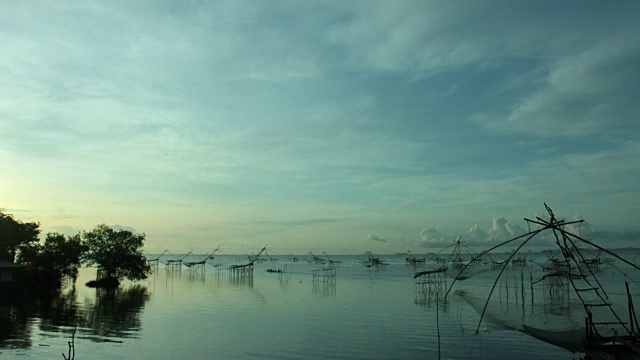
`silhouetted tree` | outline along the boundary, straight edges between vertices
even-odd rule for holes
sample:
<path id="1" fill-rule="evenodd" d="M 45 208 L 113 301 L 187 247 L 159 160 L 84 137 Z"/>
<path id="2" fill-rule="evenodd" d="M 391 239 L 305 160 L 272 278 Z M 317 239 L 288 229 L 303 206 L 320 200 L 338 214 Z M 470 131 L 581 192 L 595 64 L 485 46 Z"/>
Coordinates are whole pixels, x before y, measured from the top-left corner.
<path id="1" fill-rule="evenodd" d="M 146 262 L 142 252 L 142 248 L 145 238 L 145 234 L 135 234 L 127 230 L 115 230 L 105 224 L 97 225 L 92 231 L 83 233 L 84 243 L 87 250 L 83 256 L 87 265 L 96 265 L 98 268 L 98 281 L 106 281 L 117 284 L 120 279 L 125 278 L 132 280 L 138 280 L 146 278 L 150 272 L 150 267 Z"/>
<path id="2" fill-rule="evenodd" d="M 19 251 L 17 255 L 17 261 L 25 265 L 28 272 L 32 273 L 37 279 L 47 281 L 51 284 L 59 283 L 62 276 L 68 276 L 74 279 L 77 277 L 78 270 L 80 266 L 81 256 L 86 249 L 82 242 L 80 234 L 68 237 L 61 234 L 52 232 L 47 234 L 44 243 L 38 242 L 30 242 L 19 246 Z"/>
<path id="3" fill-rule="evenodd" d="M 4 209 L 0 209 L 0 260 L 11 261 L 12 263 L 15 259 L 16 251 L 20 245 L 38 242 L 38 235 L 40 234 L 39 223 L 30 222 L 24 223 L 22 221 L 13 219 L 13 215 L 4 213 Z"/>

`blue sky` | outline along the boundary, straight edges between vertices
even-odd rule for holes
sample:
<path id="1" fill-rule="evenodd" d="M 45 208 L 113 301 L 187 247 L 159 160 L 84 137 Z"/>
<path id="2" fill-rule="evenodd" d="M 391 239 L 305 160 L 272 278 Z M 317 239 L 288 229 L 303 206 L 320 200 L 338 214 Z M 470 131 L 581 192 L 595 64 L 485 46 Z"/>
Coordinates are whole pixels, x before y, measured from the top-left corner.
<path id="1" fill-rule="evenodd" d="M 613 246 L 636 244 L 640 203 L 639 130 L 640 56 L 639 2 L 565 1 L 232 1 L 40 2 L 0 1 L 0 206 L 24 221 L 40 221 L 42 230 L 72 234 L 100 223 L 130 227 L 146 234 L 148 251 L 208 251 L 222 244 L 229 253 L 256 251 L 265 243 L 276 253 L 320 251 L 347 253 L 436 250 L 460 235 L 478 247 L 493 243 L 527 228 L 522 218 L 542 215 L 546 201 L 560 217 L 586 219 L 594 240 Z"/>

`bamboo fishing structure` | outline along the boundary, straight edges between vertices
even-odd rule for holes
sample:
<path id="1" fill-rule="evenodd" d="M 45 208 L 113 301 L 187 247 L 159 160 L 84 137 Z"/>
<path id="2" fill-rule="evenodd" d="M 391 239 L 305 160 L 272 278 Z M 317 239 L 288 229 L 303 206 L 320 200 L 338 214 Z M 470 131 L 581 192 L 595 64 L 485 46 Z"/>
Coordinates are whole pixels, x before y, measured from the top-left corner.
<path id="1" fill-rule="evenodd" d="M 169 251 L 168 250 L 164 250 L 159 256 L 150 259 L 145 256 L 145 260 L 148 265 L 155 266 L 157 267 L 159 263 L 160 258 L 165 254 Z"/>
<path id="2" fill-rule="evenodd" d="M 307 262 L 311 263 L 320 264 L 325 264 L 326 262 L 326 260 L 315 255 L 311 252 L 308 253 L 313 257 L 311 259 L 307 259 Z"/>
<path id="3" fill-rule="evenodd" d="M 312 260 L 306 260 L 311 263 L 320 264 L 325 266 L 315 269 L 311 270 L 312 276 L 312 282 L 335 282 L 336 276 L 336 265 L 341 263 L 341 261 L 332 260 L 327 253 L 323 251 L 324 258 L 317 257 L 313 253 L 309 252 L 312 256 Z"/>
<path id="4" fill-rule="evenodd" d="M 570 287 L 569 278 L 563 273 L 556 272 L 545 275 L 542 279 L 538 280 L 543 282 L 544 299 L 551 304 L 569 304 L 571 291 Z"/>
<path id="5" fill-rule="evenodd" d="M 518 257 L 511 260 L 511 263 L 512 267 L 525 267 L 527 264 L 527 259 L 528 253 L 527 255 L 521 256 Z"/>
<path id="6" fill-rule="evenodd" d="M 467 246 L 461 241 L 461 237 L 458 237 L 454 243 L 442 249 L 435 254 L 435 262 L 437 269 L 457 280 L 464 280 L 481 272 L 491 269 L 492 268 L 483 266 L 488 264 L 482 259 L 483 255 L 479 255 L 473 250 Z M 471 260 L 466 264 L 462 256 L 462 249 L 466 249 L 472 256 Z M 452 249 L 451 254 L 446 258 L 439 258 L 438 255 L 447 249 Z"/>
<path id="7" fill-rule="evenodd" d="M 342 261 L 336 260 L 331 259 L 327 253 L 323 251 L 322 254 L 325 256 L 326 260 L 329 264 L 330 265 L 334 266 L 338 264 L 342 263 Z"/>
<path id="8" fill-rule="evenodd" d="M 379 267 L 388 265 L 388 263 L 378 257 L 373 255 L 372 251 L 368 251 L 363 254 L 363 256 L 367 259 L 365 260 L 359 260 L 360 263 L 369 268 L 373 267 L 377 269 Z"/>
<path id="9" fill-rule="evenodd" d="M 193 250 L 191 250 L 186 254 L 178 259 L 170 259 L 165 262 L 167 268 L 171 269 L 180 268 L 181 268 L 184 259 L 188 256 L 192 254 Z"/>
<path id="10" fill-rule="evenodd" d="M 336 278 L 336 267 L 331 265 L 317 269 L 312 270 L 312 282 L 334 282 Z"/>
<path id="11" fill-rule="evenodd" d="M 424 265 L 426 262 L 426 256 L 422 258 L 419 258 L 414 255 L 409 251 L 408 250 L 407 256 L 405 259 L 405 263 L 408 265 L 415 267 L 420 265 Z"/>
<path id="12" fill-rule="evenodd" d="M 189 262 L 185 262 L 184 265 L 193 270 L 204 269 L 204 267 L 205 263 L 209 260 L 213 260 L 215 258 L 214 254 L 219 251 L 220 247 L 219 245 L 218 247 L 211 252 L 206 254 L 205 255 L 204 259 L 200 261 Z"/>
<path id="13" fill-rule="evenodd" d="M 253 275 L 254 264 L 259 258 L 262 253 L 266 250 L 267 246 L 265 245 L 257 254 L 249 257 L 249 262 L 245 264 L 231 265 L 228 268 L 229 272 L 234 276 L 238 276 Z"/>
<path id="14" fill-rule="evenodd" d="M 612 358 L 627 359 L 636 359 L 640 354 L 640 340 L 631 296 L 628 291 L 629 321 L 623 321 L 623 315 L 616 312 L 608 295 L 603 286 L 594 274 L 595 269 L 585 258 L 577 243 L 585 244 L 605 253 L 635 269 L 640 269 L 637 265 L 567 230 L 567 225 L 580 224 L 585 220 L 568 221 L 557 219 L 549 206 L 545 202 L 544 206 L 549 216 L 549 221 L 536 216 L 535 220 L 524 218 L 528 224 L 535 225 L 539 228 L 532 230 L 529 226 L 529 232 L 494 246 L 480 253 L 467 264 L 465 268 L 479 257 L 507 244 L 520 240 L 522 241 L 510 255 L 499 272 L 485 302 L 476 331 L 478 333 L 488 305 L 495 288 L 508 264 L 517 253 L 534 237 L 544 231 L 550 231 L 560 252 L 560 258 L 554 262 L 562 266 L 557 276 L 565 279 L 572 291 L 580 302 L 585 312 L 585 335 L 586 353 L 587 359 L 606 358 L 603 354 L 608 351 L 626 356 Z M 525 330 L 531 335 L 545 340 L 563 335 L 556 331 L 554 335 L 539 329 L 535 329 L 525 326 Z M 594 320 L 604 316 L 603 311 L 613 317 L 613 321 L 605 320 Z M 446 293 L 447 296 L 455 284 L 455 278 Z M 551 281 L 555 281 L 555 275 L 546 277 Z"/>
<path id="15" fill-rule="evenodd" d="M 278 262 L 280 259 L 273 257 L 274 254 L 270 254 L 269 251 L 265 250 L 264 254 L 265 258 L 264 260 L 266 261 L 273 262 Z M 277 255 L 276 253 L 275 255 Z"/>
<path id="16" fill-rule="evenodd" d="M 447 277 L 445 273 L 446 268 L 441 268 L 437 269 L 419 272 L 414 275 L 415 298 L 414 302 L 419 305 L 430 305 L 433 299 L 439 300 L 443 300 L 446 291 Z"/>

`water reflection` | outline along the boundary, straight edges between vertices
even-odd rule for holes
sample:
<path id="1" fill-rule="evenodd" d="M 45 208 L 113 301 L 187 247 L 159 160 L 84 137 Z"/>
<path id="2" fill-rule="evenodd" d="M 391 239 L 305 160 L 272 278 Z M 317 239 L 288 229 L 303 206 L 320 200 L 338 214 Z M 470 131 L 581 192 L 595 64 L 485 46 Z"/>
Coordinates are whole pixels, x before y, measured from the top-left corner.
<path id="1" fill-rule="evenodd" d="M 79 313 L 77 301 L 78 296 L 75 284 L 70 284 L 71 286 L 54 297 L 40 298 L 38 310 L 35 315 L 40 319 L 39 324 L 40 329 L 47 332 L 60 332 L 60 327 L 73 328 L 77 322 L 76 319 Z"/>
<path id="2" fill-rule="evenodd" d="M 254 280 L 253 273 L 245 273 L 241 272 L 229 271 L 227 277 L 226 277 L 229 284 L 233 286 L 253 288 L 254 284 Z"/>
<path id="3" fill-rule="evenodd" d="M 133 285 L 127 288 L 112 290 L 89 290 L 96 293 L 93 298 L 90 293 L 84 295 L 90 295 L 79 302 L 78 290 L 72 285 L 57 293 L 32 296 L 26 296 L 1 300 L 0 307 L 0 349 L 31 348 L 33 334 L 37 328 L 40 332 L 48 334 L 61 333 L 61 337 L 69 337 L 74 328 L 78 327 L 78 338 L 83 338 L 101 342 L 136 337 L 141 330 L 142 324 L 140 318 L 140 314 L 149 297 L 146 287 L 139 285 Z"/>
<path id="4" fill-rule="evenodd" d="M 290 266 L 293 270 L 276 274 L 265 271 L 271 264 L 257 265 L 253 273 L 235 274 L 225 266 L 205 268 L 206 281 L 202 282 L 202 275 L 187 268 L 167 270 L 164 265 L 146 281 L 146 289 L 142 286 L 123 287 L 116 292 L 97 291 L 80 285 L 45 299 L 39 298 L 7 306 L 0 301 L 1 326 L 0 357 L 60 358 L 77 323 L 76 342 L 82 359 L 123 359 L 217 358 L 243 359 L 248 357 L 301 359 L 428 358 L 437 352 L 437 333 L 439 328 L 443 352 L 447 359 L 485 358 L 534 358 L 525 356 L 513 357 L 541 347 L 541 342 L 515 332 L 486 332 L 487 327 L 482 327 L 481 336 L 464 336 L 473 334 L 479 321 L 479 313 L 452 290 L 447 300 L 434 298 L 434 287 L 429 301 L 429 287 L 415 288 L 413 269 L 396 260 L 385 272 L 371 271 L 353 260 L 338 267 L 341 294 L 337 295 L 337 282 L 313 281 L 312 272 L 317 266 L 306 262 Z M 486 275 L 461 284 L 480 299 L 485 300 L 493 279 Z M 513 276 L 509 276 L 509 309 L 522 309 L 515 304 Z M 566 352 L 550 346 L 545 351 L 556 351 L 541 358 L 558 359 Z M 485 352 L 499 347 L 507 355 L 500 357 Z M 535 296 L 542 307 L 543 286 L 541 282 Z M 92 269 L 82 269 L 80 277 L 93 278 Z M 502 295 L 506 296 L 507 289 L 503 286 Z M 125 344 L 98 343 L 107 341 Z M 412 304 L 415 296 L 418 305 Z"/>
<path id="5" fill-rule="evenodd" d="M 31 346 L 29 319 L 30 319 L 28 312 L 21 309 L 16 309 L 10 304 L 2 303 L 0 306 L 0 349 L 6 349 L 27 348 Z"/>
<path id="6" fill-rule="evenodd" d="M 418 277 L 414 277 L 415 296 L 414 299 L 415 304 L 422 306 L 431 307 L 432 303 L 438 302 L 442 303 L 447 290 L 447 279 L 443 272 L 435 271 L 426 271 Z"/>
<path id="7" fill-rule="evenodd" d="M 74 323 L 77 312 L 75 287 L 72 286 L 65 291 L 52 293 L 26 294 L 0 300 L 0 348 L 7 348 L 11 349 L 31 347 L 31 333 L 36 323 L 41 331 L 50 332 L 59 332 L 60 326 L 68 326 Z"/>
<path id="8" fill-rule="evenodd" d="M 149 294 L 146 287 L 141 285 L 133 285 L 128 288 L 111 290 L 100 289 L 96 290 L 96 297 L 95 302 L 83 311 L 78 320 L 81 330 L 80 334 L 87 334 L 91 340 L 98 341 L 115 341 L 108 338 L 136 338 L 141 329 L 142 325 L 140 318 L 140 314 L 146 303 L 149 299 Z"/>
<path id="9" fill-rule="evenodd" d="M 168 278 L 170 278 L 174 277 L 179 278 L 182 276 L 182 267 L 170 266 L 166 266 L 165 269 L 167 279 Z"/>
<path id="10" fill-rule="evenodd" d="M 206 278 L 205 274 L 206 274 L 204 267 L 195 267 L 188 270 L 188 280 L 191 282 L 200 282 L 204 283 L 206 281 L 205 277 Z"/>
<path id="11" fill-rule="evenodd" d="M 286 272 L 282 274 L 279 274 L 278 279 L 279 284 L 281 289 L 283 293 L 287 293 L 288 290 L 291 283 L 291 278 L 289 273 L 287 272 Z"/>
<path id="12" fill-rule="evenodd" d="M 336 297 L 336 280 L 332 281 L 313 281 L 313 294 L 316 295 L 328 297 Z"/>

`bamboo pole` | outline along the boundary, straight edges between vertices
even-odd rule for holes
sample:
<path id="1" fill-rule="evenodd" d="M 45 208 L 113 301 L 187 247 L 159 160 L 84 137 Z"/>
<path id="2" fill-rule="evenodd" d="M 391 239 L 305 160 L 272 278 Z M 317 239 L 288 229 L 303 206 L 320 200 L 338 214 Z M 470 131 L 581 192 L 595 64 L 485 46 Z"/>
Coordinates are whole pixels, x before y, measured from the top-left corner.
<path id="1" fill-rule="evenodd" d="M 503 267 L 497 277 L 492 287 L 486 302 L 479 321 L 478 326 L 476 330 L 476 334 L 478 334 L 480 325 L 485 313 L 489 303 L 492 294 L 495 288 L 496 284 L 500 278 L 506 267 L 507 262 Z M 516 249 L 509 257 L 507 260 L 510 261 L 517 252 L 532 238 L 542 230 L 540 230 L 533 233 L 521 244 Z M 522 236 L 518 238 L 522 238 Z M 508 295 L 508 290 L 507 293 Z"/>
<path id="2" fill-rule="evenodd" d="M 547 225 L 546 227 L 521 235 L 509 240 L 505 241 L 486 250 L 480 253 L 475 257 L 471 260 L 473 261 L 490 252 L 498 248 L 507 244 L 526 237 L 529 236 L 525 242 L 517 249 L 519 249 L 534 236 L 539 233 L 549 228 Z M 445 299 L 446 299 L 457 279 L 454 279 L 448 290 L 445 295 Z M 500 273 L 501 275 L 510 260 L 514 254 L 511 254 L 508 259 L 509 261 L 505 261 L 505 263 Z M 463 272 L 467 268 L 469 264 L 466 264 L 460 272 Z"/>

